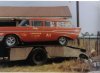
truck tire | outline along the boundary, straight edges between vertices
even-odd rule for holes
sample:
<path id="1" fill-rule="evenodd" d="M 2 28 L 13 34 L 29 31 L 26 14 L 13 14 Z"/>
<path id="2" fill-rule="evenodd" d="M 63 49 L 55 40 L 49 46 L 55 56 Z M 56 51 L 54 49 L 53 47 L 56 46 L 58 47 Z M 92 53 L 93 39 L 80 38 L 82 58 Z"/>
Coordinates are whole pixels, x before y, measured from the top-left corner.
<path id="1" fill-rule="evenodd" d="M 4 41 L 3 41 L 5 46 L 9 47 L 13 47 L 17 45 L 18 44 L 18 40 L 16 36 L 12 35 L 7 35 L 6 37 L 5 35 Z"/>
<path id="2" fill-rule="evenodd" d="M 32 51 L 30 59 L 31 63 L 30 61 L 31 65 L 35 65 L 33 64 L 37 65 L 41 65 L 44 64 L 47 60 L 47 53 L 44 48 L 43 48 L 37 47 L 39 48 L 36 48 Z"/>
<path id="3" fill-rule="evenodd" d="M 80 54 L 79 56 L 80 60 L 88 60 L 90 58 L 85 54 Z"/>

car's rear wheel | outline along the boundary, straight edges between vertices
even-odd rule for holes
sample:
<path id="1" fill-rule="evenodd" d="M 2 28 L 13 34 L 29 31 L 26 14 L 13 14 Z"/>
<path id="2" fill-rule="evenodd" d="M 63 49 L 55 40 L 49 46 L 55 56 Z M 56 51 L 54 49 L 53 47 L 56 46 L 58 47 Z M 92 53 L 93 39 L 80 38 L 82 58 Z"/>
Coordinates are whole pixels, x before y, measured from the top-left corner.
<path id="1" fill-rule="evenodd" d="M 62 36 L 62 37 L 59 38 L 58 41 L 60 45 L 65 46 L 67 45 L 68 41 L 68 39 L 67 38 Z"/>
<path id="2" fill-rule="evenodd" d="M 18 44 L 18 40 L 16 36 L 14 35 L 7 35 L 4 39 L 4 44 L 8 47 L 13 47 L 17 45 Z"/>
<path id="3" fill-rule="evenodd" d="M 47 54 L 45 50 L 41 48 L 38 48 L 34 49 L 31 55 L 30 60 L 31 65 L 37 64 L 35 65 L 40 65 L 44 64 L 47 60 Z"/>

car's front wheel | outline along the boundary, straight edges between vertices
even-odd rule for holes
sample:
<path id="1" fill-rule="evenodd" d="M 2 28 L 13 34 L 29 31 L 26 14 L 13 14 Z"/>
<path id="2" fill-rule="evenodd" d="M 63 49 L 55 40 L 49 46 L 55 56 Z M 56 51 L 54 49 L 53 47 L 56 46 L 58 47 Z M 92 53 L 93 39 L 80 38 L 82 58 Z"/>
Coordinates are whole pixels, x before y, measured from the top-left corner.
<path id="1" fill-rule="evenodd" d="M 7 35 L 4 39 L 4 44 L 8 47 L 13 47 L 17 45 L 18 44 L 18 40 L 16 36 L 12 35 Z"/>
<path id="2" fill-rule="evenodd" d="M 60 37 L 58 40 L 59 44 L 63 46 L 66 46 L 68 42 L 68 39 L 65 37 Z"/>

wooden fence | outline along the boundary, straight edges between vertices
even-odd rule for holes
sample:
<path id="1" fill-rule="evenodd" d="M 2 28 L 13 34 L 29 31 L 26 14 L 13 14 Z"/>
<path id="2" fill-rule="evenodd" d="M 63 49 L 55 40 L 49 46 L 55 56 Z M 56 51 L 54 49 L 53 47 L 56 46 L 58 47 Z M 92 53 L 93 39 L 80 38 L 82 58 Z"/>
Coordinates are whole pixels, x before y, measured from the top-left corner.
<path id="1" fill-rule="evenodd" d="M 68 45 L 73 46 L 74 46 L 86 49 L 89 54 L 91 51 L 91 50 L 95 50 L 96 51 L 96 55 L 100 55 L 100 32 L 97 32 L 97 35 L 95 35 L 91 34 L 91 35 L 87 32 L 84 34 L 82 34 L 83 36 L 73 41 L 70 41 L 68 44 Z"/>

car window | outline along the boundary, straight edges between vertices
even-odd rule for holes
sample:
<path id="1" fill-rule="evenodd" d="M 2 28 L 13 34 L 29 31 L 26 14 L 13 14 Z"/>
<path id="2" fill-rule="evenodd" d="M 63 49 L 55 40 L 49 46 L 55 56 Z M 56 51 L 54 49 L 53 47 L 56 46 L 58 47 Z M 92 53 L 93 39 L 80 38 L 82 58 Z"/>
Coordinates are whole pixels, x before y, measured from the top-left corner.
<path id="1" fill-rule="evenodd" d="M 50 23 L 51 22 L 45 21 L 45 26 L 49 26 L 50 27 L 51 26 Z"/>
<path id="2" fill-rule="evenodd" d="M 29 21 L 27 20 L 22 20 L 19 25 L 20 26 L 29 26 Z"/>
<path id="3" fill-rule="evenodd" d="M 57 22 L 57 27 L 64 27 L 65 28 L 72 27 L 72 26 L 71 22 L 67 21 L 65 22 Z"/>
<path id="4" fill-rule="evenodd" d="M 32 26 L 42 26 L 42 21 L 32 21 Z"/>
<path id="5" fill-rule="evenodd" d="M 45 22 L 45 26 L 50 27 L 55 27 L 55 26 L 54 22 L 46 21 Z"/>

